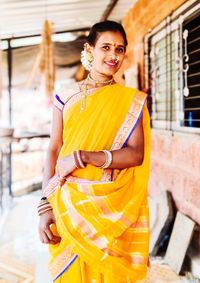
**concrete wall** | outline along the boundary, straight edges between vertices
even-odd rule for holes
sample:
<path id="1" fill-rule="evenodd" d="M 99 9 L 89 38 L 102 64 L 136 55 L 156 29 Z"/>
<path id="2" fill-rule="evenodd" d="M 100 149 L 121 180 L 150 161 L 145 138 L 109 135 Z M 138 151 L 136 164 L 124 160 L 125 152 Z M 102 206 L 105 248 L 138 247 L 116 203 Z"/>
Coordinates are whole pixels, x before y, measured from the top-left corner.
<path id="1" fill-rule="evenodd" d="M 200 135 L 196 135 L 188 133 L 173 133 L 169 131 L 152 129 L 152 147 L 151 170 L 151 175 L 149 187 L 150 194 L 157 194 L 162 190 L 167 190 L 171 191 L 178 209 L 200 224 L 200 139 Z M 143 61 L 144 47 L 143 40 L 148 31 L 157 25 L 166 17 L 186 1 L 182 0 L 170 0 L 166 1 L 152 0 L 138 0 L 132 9 L 128 13 L 123 22 L 128 37 L 129 45 L 127 52 L 127 56 L 122 69 L 122 74 L 125 69 L 130 67 L 134 64 L 138 64 L 139 66 L 141 78 L 143 78 L 144 71 Z"/>

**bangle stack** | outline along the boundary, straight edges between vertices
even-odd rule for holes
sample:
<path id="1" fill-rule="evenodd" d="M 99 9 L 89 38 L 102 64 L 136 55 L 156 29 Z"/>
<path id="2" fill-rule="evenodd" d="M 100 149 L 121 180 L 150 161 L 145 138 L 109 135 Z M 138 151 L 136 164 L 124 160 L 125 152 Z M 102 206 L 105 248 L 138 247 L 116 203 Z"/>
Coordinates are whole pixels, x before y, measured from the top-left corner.
<path id="1" fill-rule="evenodd" d="M 111 165 L 113 157 L 112 159 L 112 152 L 107 150 L 101 150 L 103 151 L 100 151 L 104 153 L 106 158 L 105 163 L 101 166 L 99 167 L 105 169 L 109 167 Z"/>
<path id="2" fill-rule="evenodd" d="M 83 161 L 82 160 L 81 155 L 81 151 L 79 150 L 75 150 L 73 154 L 74 154 L 74 158 L 76 166 L 76 167 L 82 169 L 80 168 L 85 168 L 85 165 Z"/>
<path id="3" fill-rule="evenodd" d="M 37 207 L 38 214 L 39 216 L 46 212 L 50 210 L 52 210 L 52 209 L 51 205 L 46 197 L 42 197 Z"/>

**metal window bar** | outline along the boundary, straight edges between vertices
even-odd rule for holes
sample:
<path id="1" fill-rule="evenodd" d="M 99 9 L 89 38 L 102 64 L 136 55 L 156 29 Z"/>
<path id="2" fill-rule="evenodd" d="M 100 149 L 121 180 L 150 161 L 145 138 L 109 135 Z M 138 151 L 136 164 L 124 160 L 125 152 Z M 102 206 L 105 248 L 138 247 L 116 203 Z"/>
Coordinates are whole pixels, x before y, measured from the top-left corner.
<path id="1" fill-rule="evenodd" d="M 174 113 L 174 108 L 172 112 L 172 109 L 174 104 L 176 105 L 175 89 L 176 73 L 176 60 L 175 62 L 176 54 L 176 47 L 174 43 L 175 31 L 171 31 L 171 20 L 168 16 L 164 30 L 163 37 L 156 42 L 153 37 L 149 39 L 149 43 L 150 49 L 148 52 L 150 56 L 149 69 L 148 67 L 149 75 L 149 79 L 151 88 L 152 102 L 152 109 L 153 111 L 152 116 L 152 120 L 161 120 L 165 122 L 165 128 L 171 128 L 171 122 L 176 119 L 176 113 Z M 160 102 L 164 102 L 162 101 L 166 102 L 161 106 Z"/>
<path id="2" fill-rule="evenodd" d="M 184 88 L 188 87 L 188 95 L 185 95 L 183 99 L 183 106 L 184 116 L 183 123 L 185 127 L 193 127 L 200 128 L 200 82 L 199 84 L 200 78 L 200 38 L 199 34 L 200 28 L 200 12 L 197 13 L 186 19 L 183 23 L 183 32 L 188 34 L 187 40 L 183 39 L 183 52 L 185 52 L 185 56 L 183 59 L 183 64 L 185 63 L 184 59 L 188 57 L 188 65 L 187 80 L 184 81 Z"/>
<path id="3" fill-rule="evenodd" d="M 165 128 L 172 129 L 172 125 L 175 120 L 181 126 L 200 127 L 199 121 L 200 115 L 198 108 L 200 102 L 199 98 L 200 88 L 200 63 L 198 59 L 200 55 L 200 38 L 198 34 L 196 39 L 193 38 L 193 33 L 197 32 L 200 28 L 200 13 L 197 20 L 193 16 L 191 21 L 187 20 L 187 27 L 184 23 L 182 15 L 179 19 L 176 31 L 170 29 L 172 25 L 170 18 L 166 19 L 165 35 L 156 42 L 153 37 L 149 37 L 149 44 L 150 48 L 146 51 L 150 56 L 148 80 L 150 81 L 152 100 L 152 120 L 160 120 L 165 121 Z M 164 108 L 160 106 L 159 102 L 163 101 L 164 99 L 166 104 Z M 199 25 L 194 27 L 193 21 Z M 173 112 L 175 103 L 175 107 L 176 113 Z M 191 120 L 195 121 L 193 124 Z M 188 98 L 189 95 L 192 99 Z M 147 63 L 149 61 L 145 59 Z M 190 42 L 190 37 L 192 38 Z"/>

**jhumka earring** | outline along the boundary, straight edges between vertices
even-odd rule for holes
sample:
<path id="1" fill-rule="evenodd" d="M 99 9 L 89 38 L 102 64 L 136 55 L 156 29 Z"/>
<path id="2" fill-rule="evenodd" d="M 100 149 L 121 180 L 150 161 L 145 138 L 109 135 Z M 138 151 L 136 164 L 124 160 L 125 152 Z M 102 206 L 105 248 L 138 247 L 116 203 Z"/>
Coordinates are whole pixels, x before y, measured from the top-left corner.
<path id="1" fill-rule="evenodd" d="M 87 52 L 84 48 L 81 53 L 81 62 L 83 66 L 87 71 L 91 71 L 93 59 L 94 59 L 92 54 L 89 52 Z"/>

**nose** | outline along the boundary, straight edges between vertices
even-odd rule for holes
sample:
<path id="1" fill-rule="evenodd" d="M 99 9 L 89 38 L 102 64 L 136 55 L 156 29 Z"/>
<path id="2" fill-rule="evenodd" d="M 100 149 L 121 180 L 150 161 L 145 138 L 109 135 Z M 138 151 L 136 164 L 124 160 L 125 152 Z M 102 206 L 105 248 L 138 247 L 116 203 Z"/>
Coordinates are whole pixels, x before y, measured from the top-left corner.
<path id="1" fill-rule="evenodd" d="M 115 50 L 111 50 L 110 53 L 111 57 L 114 58 L 117 56 L 116 51 Z"/>
<path id="2" fill-rule="evenodd" d="M 113 53 L 112 53 L 110 57 L 111 59 L 112 60 L 116 62 L 116 64 L 119 60 L 119 54 L 118 56 L 115 52 Z"/>

